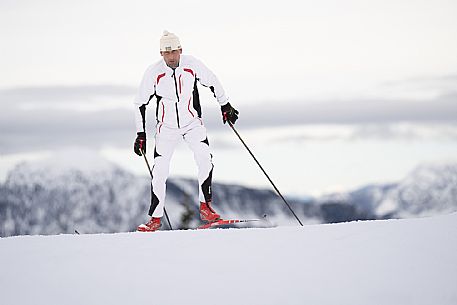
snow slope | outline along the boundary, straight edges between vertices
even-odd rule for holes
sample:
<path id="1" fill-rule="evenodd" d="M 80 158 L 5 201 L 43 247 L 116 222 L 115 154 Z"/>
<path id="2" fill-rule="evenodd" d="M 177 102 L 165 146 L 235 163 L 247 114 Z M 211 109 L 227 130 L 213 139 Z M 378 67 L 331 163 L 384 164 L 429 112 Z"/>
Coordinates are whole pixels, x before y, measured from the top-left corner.
<path id="1" fill-rule="evenodd" d="M 448 215 L 429 218 L 357 222 L 326 225 L 310 225 L 303 227 L 281 227 L 266 229 L 223 229 L 199 231 L 166 231 L 154 233 L 135 233 L 45 236 L 20 236 L 0 239 L 0 304 L 40 305 L 65 304 L 91 305 L 110 304 L 263 304 L 347 304 L 380 305 L 384 304 L 445 305 L 457 304 L 457 213 Z"/>

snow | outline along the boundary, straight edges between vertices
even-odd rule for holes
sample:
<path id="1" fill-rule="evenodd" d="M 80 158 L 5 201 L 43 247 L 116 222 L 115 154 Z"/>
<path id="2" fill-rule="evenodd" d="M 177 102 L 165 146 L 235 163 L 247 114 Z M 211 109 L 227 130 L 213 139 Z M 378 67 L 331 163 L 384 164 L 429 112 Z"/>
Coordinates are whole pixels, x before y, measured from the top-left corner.
<path id="1" fill-rule="evenodd" d="M 336 304 L 340 305 L 425 304 L 457 304 L 457 267 L 455 255 L 457 251 L 457 212 L 451 215 L 414 219 L 356 222 L 327 225 L 309 225 L 302 227 L 282 227 L 263 229 L 221 229 L 198 231 L 165 231 L 153 233 L 133 233 L 11 237 L 0 239 L 0 292 L 2 304 L 47 304 L 189 304 Z"/>

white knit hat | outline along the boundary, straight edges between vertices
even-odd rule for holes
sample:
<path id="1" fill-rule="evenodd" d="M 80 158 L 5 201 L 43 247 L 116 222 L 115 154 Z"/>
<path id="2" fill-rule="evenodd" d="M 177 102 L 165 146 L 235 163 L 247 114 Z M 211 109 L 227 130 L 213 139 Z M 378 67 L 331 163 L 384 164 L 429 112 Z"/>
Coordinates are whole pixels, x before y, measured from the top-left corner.
<path id="1" fill-rule="evenodd" d="M 160 40 L 160 51 L 169 51 L 181 49 L 181 45 L 178 37 L 173 33 L 171 33 L 166 30 L 163 33 L 163 35 Z"/>

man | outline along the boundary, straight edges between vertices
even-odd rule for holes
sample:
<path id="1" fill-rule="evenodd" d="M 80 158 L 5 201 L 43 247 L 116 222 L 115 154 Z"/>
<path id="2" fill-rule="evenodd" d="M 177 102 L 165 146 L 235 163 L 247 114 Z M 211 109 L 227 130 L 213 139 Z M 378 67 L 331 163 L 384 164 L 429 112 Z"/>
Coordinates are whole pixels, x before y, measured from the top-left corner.
<path id="1" fill-rule="evenodd" d="M 141 155 L 146 152 L 146 108 L 155 96 L 155 108 L 156 123 L 154 159 L 154 165 L 152 171 L 152 182 L 151 203 L 149 211 L 150 220 L 146 224 L 142 224 L 138 227 L 138 231 L 154 232 L 161 227 L 161 218 L 164 212 L 164 205 L 166 189 L 166 181 L 168 177 L 170 161 L 175 148 L 179 141 L 183 139 L 193 152 L 198 169 L 200 216 L 203 221 L 212 222 L 220 219 L 220 215 L 216 213 L 211 204 L 212 198 L 211 184 L 213 167 L 206 130 L 202 120 L 202 115 L 197 85 L 197 80 L 202 85 L 210 88 L 221 107 L 223 122 L 229 121 L 234 124 L 238 117 L 238 112 L 230 104 L 223 88 L 215 75 L 201 62 L 192 56 L 182 55 L 182 49 L 178 36 L 165 30 L 160 40 L 160 53 L 163 58 L 158 62 L 148 67 L 144 75 L 137 95 L 134 100 L 137 135 L 134 145 L 135 154 Z"/>

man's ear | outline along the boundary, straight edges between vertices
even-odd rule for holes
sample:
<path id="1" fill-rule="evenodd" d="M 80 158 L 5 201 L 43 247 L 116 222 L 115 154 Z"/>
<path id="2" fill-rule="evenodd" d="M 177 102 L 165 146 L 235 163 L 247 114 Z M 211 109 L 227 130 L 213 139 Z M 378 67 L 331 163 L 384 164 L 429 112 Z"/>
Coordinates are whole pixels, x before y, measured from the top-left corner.
<path id="1" fill-rule="evenodd" d="M 182 49 L 179 49 L 180 53 L 181 55 L 182 53 Z"/>
<path id="2" fill-rule="evenodd" d="M 160 54 L 163 58 L 163 53 L 164 52 L 160 51 Z"/>

